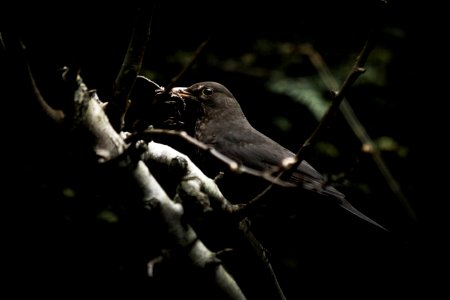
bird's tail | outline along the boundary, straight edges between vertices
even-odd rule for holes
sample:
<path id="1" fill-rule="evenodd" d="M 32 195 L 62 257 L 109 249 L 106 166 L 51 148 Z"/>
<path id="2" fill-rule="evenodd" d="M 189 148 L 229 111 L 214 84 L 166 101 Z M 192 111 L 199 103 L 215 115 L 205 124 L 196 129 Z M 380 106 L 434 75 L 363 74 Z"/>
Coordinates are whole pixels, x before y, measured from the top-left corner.
<path id="1" fill-rule="evenodd" d="M 329 197 L 332 197 L 338 201 L 338 205 L 349 212 L 353 214 L 361 219 L 386 231 L 390 231 L 383 226 L 373 220 L 361 212 L 355 207 L 346 199 L 345 200 L 345 195 L 340 192 L 332 186 L 330 185 L 321 185 L 319 193 Z"/>
<path id="2" fill-rule="evenodd" d="M 290 175 L 290 181 L 296 182 L 303 188 L 323 195 L 335 199 L 342 208 L 355 215 L 361 219 L 366 221 L 386 231 L 389 231 L 387 229 L 364 214 L 354 207 L 351 203 L 346 200 L 345 195 L 332 186 L 328 184 L 324 179 L 322 175 L 317 171 L 308 163 L 306 161 L 302 161 L 297 170 L 298 171 Z"/>
<path id="3" fill-rule="evenodd" d="M 340 192 L 331 185 L 324 185 L 324 183 L 318 180 L 314 179 L 308 178 L 309 180 L 302 181 L 302 187 L 307 190 L 313 191 L 327 197 L 329 197 L 336 201 L 339 206 L 361 219 L 366 221 L 386 231 L 390 231 L 386 229 L 386 228 L 370 218 L 357 209 L 346 199 L 344 194 Z"/>
<path id="4" fill-rule="evenodd" d="M 386 229 L 386 228 L 370 218 L 357 209 L 347 200 L 346 201 L 345 195 L 340 192 L 333 187 L 331 186 L 326 186 L 322 189 L 321 193 L 334 198 L 338 200 L 338 205 L 343 208 L 349 212 L 366 221 L 386 231 L 390 231 Z"/>
<path id="5" fill-rule="evenodd" d="M 386 229 L 386 228 L 370 218 L 358 210 L 351 204 L 345 199 L 340 199 L 340 201 L 339 205 L 346 210 L 364 220 L 386 231 L 390 231 Z"/>

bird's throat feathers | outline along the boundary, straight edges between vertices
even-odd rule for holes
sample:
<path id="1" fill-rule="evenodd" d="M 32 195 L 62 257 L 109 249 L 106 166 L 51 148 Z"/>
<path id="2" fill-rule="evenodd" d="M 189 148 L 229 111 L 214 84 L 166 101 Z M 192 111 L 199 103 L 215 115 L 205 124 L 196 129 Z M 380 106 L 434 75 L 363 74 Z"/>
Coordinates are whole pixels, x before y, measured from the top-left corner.
<path id="1" fill-rule="evenodd" d="M 230 129 L 232 128 L 237 130 L 245 124 L 245 126 L 251 126 L 247 119 L 240 108 L 236 109 L 230 106 L 229 109 L 224 109 L 222 107 L 215 109 L 211 106 L 205 109 L 203 107 L 201 116 L 197 119 L 196 126 L 196 131 L 207 131 L 216 129 L 222 131 L 227 128 Z"/>

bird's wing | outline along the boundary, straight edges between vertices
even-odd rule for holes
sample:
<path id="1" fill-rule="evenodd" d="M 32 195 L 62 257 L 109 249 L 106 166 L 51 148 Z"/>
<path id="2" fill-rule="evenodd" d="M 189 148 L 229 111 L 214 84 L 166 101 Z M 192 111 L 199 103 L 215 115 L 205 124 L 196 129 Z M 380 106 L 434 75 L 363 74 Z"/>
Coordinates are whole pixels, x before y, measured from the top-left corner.
<path id="1" fill-rule="evenodd" d="M 213 142 L 212 146 L 227 156 L 249 167 L 262 171 L 278 170 L 283 159 L 294 156 L 295 154 L 261 133 L 255 130 L 254 132 L 235 132 L 229 131 L 226 137 L 222 136 L 219 140 Z M 382 229 L 387 231 L 386 228 L 371 219 L 357 209 L 346 199 L 344 194 L 340 192 L 326 181 L 323 176 L 306 161 L 302 161 L 296 170 L 290 176 L 287 180 L 296 184 L 303 189 L 329 197 L 335 200 L 339 206 L 358 217 Z M 242 134 L 248 137 L 242 141 Z"/>
<path id="2" fill-rule="evenodd" d="M 223 154 L 248 167 L 261 171 L 273 171 L 278 170 L 283 159 L 293 156 L 294 154 L 290 151 L 263 134 L 252 128 L 247 129 L 239 128 L 229 128 L 225 134 L 215 135 L 218 138 L 210 139 L 206 142 Z"/>
<path id="3" fill-rule="evenodd" d="M 212 147 L 227 156 L 246 166 L 262 171 L 279 171 L 283 160 L 290 157 L 295 157 L 294 153 L 255 129 L 251 128 L 247 130 L 237 129 L 235 130 L 229 129 L 226 135 L 215 135 L 218 137 L 209 141 Z M 304 183 L 305 188 L 319 192 L 326 187 L 324 177 L 307 162 L 303 160 L 298 168 L 291 175 L 287 180 L 293 183 L 300 184 Z M 335 189 L 331 189 L 328 193 L 338 197 L 344 196 Z"/>

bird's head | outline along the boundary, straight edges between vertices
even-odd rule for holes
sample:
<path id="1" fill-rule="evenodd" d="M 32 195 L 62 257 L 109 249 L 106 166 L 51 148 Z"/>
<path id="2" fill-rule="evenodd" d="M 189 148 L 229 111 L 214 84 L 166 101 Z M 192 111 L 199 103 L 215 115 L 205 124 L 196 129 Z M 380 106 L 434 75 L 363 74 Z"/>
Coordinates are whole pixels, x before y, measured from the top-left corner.
<path id="1" fill-rule="evenodd" d="M 193 84 L 189 87 L 175 87 L 171 89 L 171 94 L 179 97 L 186 101 L 188 106 L 191 105 L 200 107 L 199 112 L 206 116 L 214 113 L 214 118 L 215 118 L 229 114 L 235 116 L 243 115 L 241 108 L 234 96 L 225 86 L 216 82 L 201 82 Z"/>
<path id="2" fill-rule="evenodd" d="M 231 92 L 224 86 L 216 82 L 200 82 L 194 84 L 189 87 L 176 87 L 172 88 L 171 93 L 179 96 L 185 99 L 191 99 L 206 104 L 216 102 L 218 101 L 218 98 L 228 97 L 234 98 Z"/>

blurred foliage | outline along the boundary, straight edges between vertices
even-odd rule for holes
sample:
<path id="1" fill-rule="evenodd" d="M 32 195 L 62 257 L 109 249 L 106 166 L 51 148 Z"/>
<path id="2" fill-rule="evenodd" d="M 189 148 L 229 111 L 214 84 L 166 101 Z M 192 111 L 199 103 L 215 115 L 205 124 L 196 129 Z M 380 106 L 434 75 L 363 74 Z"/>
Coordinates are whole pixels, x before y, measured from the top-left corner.
<path id="1" fill-rule="evenodd" d="M 391 151 L 396 153 L 399 157 L 404 158 L 408 155 L 408 148 L 404 146 L 399 145 L 396 141 L 391 138 L 392 137 L 382 136 L 384 137 L 379 137 L 375 142 L 378 148 L 382 151 Z"/>
<path id="2" fill-rule="evenodd" d="M 273 79 L 269 84 L 269 89 L 277 93 L 289 96 L 289 97 L 307 107 L 317 120 L 321 119 L 330 106 L 330 102 L 326 100 L 322 97 L 323 91 L 321 91 L 317 82 L 319 78 L 315 77 L 309 77 L 305 80 L 297 79 L 288 77 L 286 78 L 281 78 Z"/>

